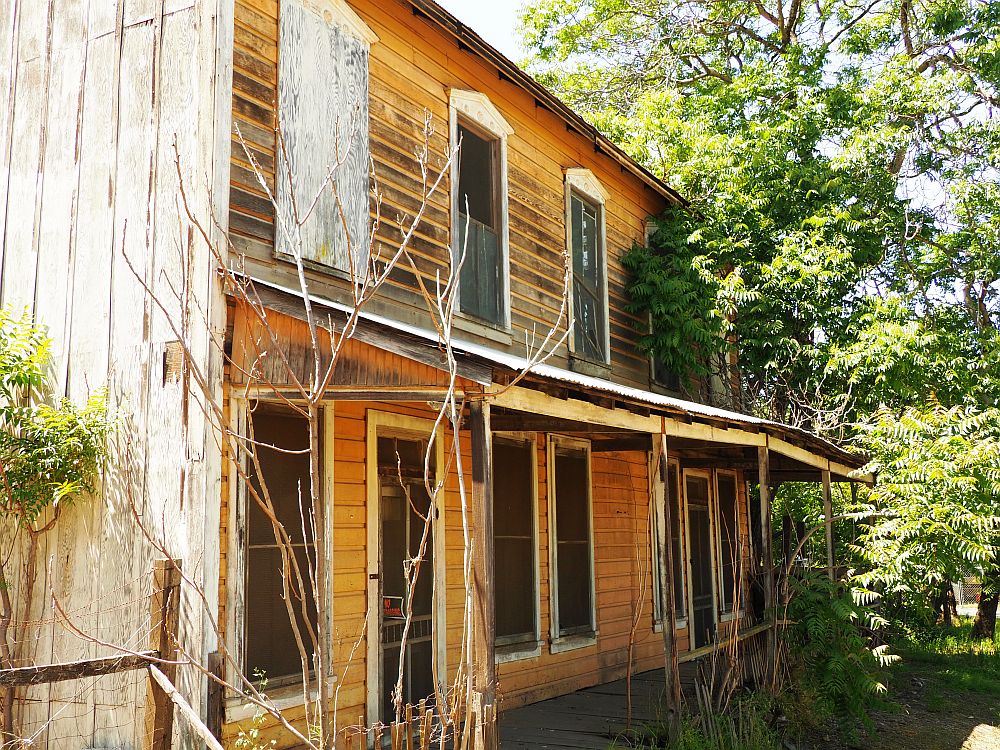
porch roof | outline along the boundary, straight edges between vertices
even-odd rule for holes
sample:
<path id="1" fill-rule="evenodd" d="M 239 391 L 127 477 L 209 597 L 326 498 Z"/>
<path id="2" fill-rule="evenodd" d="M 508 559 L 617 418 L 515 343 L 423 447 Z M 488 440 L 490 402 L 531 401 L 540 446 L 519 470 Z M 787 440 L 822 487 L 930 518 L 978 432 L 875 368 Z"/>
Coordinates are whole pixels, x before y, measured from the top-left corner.
<path id="1" fill-rule="evenodd" d="M 532 364 L 527 357 L 497 350 L 481 344 L 456 337 L 452 339 L 452 349 L 461 369 L 461 375 L 490 389 L 504 390 L 503 385 L 512 376 L 527 370 L 527 374 L 517 391 L 530 391 L 530 406 L 521 399 L 500 397 L 497 404 L 507 408 L 545 412 L 545 398 L 552 401 L 551 417 L 560 417 L 565 411 L 558 407 L 574 396 L 588 409 L 586 414 L 578 411 L 570 419 L 620 428 L 635 433 L 659 433 L 661 428 L 651 429 L 655 421 L 663 419 L 716 428 L 709 439 L 695 430 L 679 439 L 696 446 L 727 444 L 748 447 L 767 444 L 803 469 L 817 474 L 825 468 L 844 481 L 853 472 L 859 481 L 873 482 L 873 476 L 856 474 L 868 461 L 864 455 L 848 451 L 832 442 L 800 427 L 632 387 L 544 363 Z M 362 341 L 438 367 L 445 367 L 440 338 L 436 331 L 362 310 L 355 336 Z M 258 278 L 248 277 L 264 307 L 303 319 L 302 292 Z M 324 314 L 335 313 L 348 314 L 351 308 L 334 300 L 310 294 L 310 302 Z M 531 390 L 531 386 L 546 388 L 554 385 L 573 392 L 562 399 Z M 601 410 L 634 415 L 635 419 L 617 420 L 605 418 Z M 748 455 L 744 460 L 755 464 L 755 459 Z M 742 432 L 744 439 L 735 439 Z"/>

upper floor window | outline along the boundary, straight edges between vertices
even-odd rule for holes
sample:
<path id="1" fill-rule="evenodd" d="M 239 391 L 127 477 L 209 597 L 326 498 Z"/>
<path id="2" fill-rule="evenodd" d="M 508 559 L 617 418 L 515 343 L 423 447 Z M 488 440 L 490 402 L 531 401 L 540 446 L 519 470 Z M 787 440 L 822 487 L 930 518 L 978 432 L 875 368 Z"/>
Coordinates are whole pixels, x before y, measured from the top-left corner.
<path id="1" fill-rule="evenodd" d="M 283 0 L 280 13 L 278 79 L 278 120 L 284 147 L 279 146 L 276 185 L 277 212 L 275 232 L 275 252 L 328 266 L 357 278 L 363 277 L 369 256 L 369 175 L 368 51 L 377 37 L 343 0 Z"/>
<path id="2" fill-rule="evenodd" d="M 458 289 L 458 309 L 464 314 L 493 326 L 505 328 L 509 326 L 508 279 L 508 217 L 506 140 L 512 129 L 486 96 L 475 92 L 453 90 L 450 95 L 452 144 L 458 150 L 452 170 L 453 262 L 461 264 Z"/>
<path id="3" fill-rule="evenodd" d="M 609 343 L 604 206 L 607 199 L 607 193 L 591 172 L 584 169 L 569 169 L 566 176 L 567 194 L 567 238 L 572 257 L 573 275 L 572 303 L 574 331 L 572 338 L 572 351 L 579 357 L 603 364 L 609 362 Z"/>

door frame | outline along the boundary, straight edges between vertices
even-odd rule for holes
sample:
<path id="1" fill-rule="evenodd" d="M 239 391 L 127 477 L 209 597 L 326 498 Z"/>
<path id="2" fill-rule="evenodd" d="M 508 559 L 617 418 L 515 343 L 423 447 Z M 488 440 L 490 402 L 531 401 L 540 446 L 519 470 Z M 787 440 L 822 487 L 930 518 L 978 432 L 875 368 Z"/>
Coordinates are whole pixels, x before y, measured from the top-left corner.
<path id="1" fill-rule="evenodd" d="M 691 469 L 685 468 L 682 472 L 682 490 L 684 501 L 684 512 L 685 528 L 689 531 L 685 535 L 685 543 L 687 580 L 692 582 L 687 597 L 689 631 L 689 650 L 693 651 L 700 647 L 696 645 L 693 585 L 694 578 L 690 545 L 691 529 L 688 496 L 688 477 L 693 476 L 705 479 L 707 487 L 709 522 L 710 579 L 712 584 L 713 625 L 718 629 L 719 621 L 716 563 L 715 526 L 715 490 L 712 469 Z"/>
<path id="2" fill-rule="evenodd" d="M 380 529 L 381 513 L 381 502 L 378 472 L 377 439 L 381 436 L 395 436 L 407 438 L 429 439 L 435 430 L 435 420 L 373 409 L 366 409 L 366 422 L 367 587 L 366 602 L 369 613 L 367 628 L 366 669 L 366 720 L 370 724 L 377 720 L 381 706 L 380 685 L 383 670 L 380 627 L 381 539 Z M 438 689 L 442 691 L 447 681 L 446 578 L 444 442 L 443 430 L 439 425 L 435 438 L 435 480 L 441 488 L 434 500 L 436 515 L 433 543 L 434 563 L 433 571 L 434 579 L 434 658 Z"/>

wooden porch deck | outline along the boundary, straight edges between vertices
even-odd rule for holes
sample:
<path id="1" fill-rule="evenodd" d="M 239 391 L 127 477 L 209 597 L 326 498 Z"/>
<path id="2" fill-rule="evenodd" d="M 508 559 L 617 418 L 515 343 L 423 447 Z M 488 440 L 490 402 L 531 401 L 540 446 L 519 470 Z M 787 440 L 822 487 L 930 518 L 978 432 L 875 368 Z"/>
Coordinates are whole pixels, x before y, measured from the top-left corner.
<path id="1" fill-rule="evenodd" d="M 573 748 L 577 750 L 604 750 L 626 729 L 626 681 L 621 679 L 502 713 L 499 718 L 500 743 L 503 750 L 519 750 L 529 748 Z M 657 722 L 663 699 L 663 671 L 658 669 L 634 675 L 632 679 L 632 729 Z M 693 689 L 696 668 L 693 663 L 681 663 L 680 668 L 682 688 L 687 695 Z"/>

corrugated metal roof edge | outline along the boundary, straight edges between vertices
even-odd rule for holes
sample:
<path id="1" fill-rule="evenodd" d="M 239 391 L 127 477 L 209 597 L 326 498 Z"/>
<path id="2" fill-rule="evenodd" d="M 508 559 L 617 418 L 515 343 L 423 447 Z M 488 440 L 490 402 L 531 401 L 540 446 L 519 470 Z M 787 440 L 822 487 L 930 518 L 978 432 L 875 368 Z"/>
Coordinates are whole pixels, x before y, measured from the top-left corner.
<path id="1" fill-rule="evenodd" d="M 784 432 L 805 440 L 842 463 L 859 469 L 868 461 L 865 456 L 850 452 L 830 441 L 802 428 L 733 411 L 663 395 L 541 363 L 530 368 L 529 372 L 537 377 L 606 393 L 647 406 L 659 407 L 686 414 Z M 481 344 L 456 338 L 452 342 L 452 349 L 459 355 L 471 356 L 489 363 L 499 365 L 513 372 L 521 372 L 528 363 L 527 358 L 495 350 Z M 438 334 L 434 331 L 361 310 L 359 317 L 366 322 L 415 337 L 436 345 L 441 345 Z M 247 275 L 252 284 L 259 284 L 281 293 L 302 299 L 303 292 Z M 348 314 L 351 308 L 346 305 L 311 293 L 308 298 L 314 304 Z"/>

